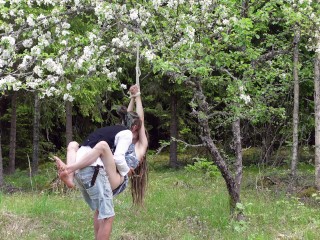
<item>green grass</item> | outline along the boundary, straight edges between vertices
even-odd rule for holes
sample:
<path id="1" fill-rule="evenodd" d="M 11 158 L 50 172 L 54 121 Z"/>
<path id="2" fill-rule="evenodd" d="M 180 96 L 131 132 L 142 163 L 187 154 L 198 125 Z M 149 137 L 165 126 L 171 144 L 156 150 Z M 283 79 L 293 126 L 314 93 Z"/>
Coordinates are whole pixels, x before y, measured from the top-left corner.
<path id="1" fill-rule="evenodd" d="M 264 175 L 281 177 L 287 173 L 286 169 L 257 171 L 257 169 L 246 168 L 243 180 L 243 186 L 241 194 L 242 205 L 245 215 L 245 221 L 237 222 L 229 217 L 228 196 L 223 178 L 211 179 L 205 178 L 199 173 L 182 170 L 175 171 L 168 169 L 158 160 L 150 159 L 150 165 L 149 184 L 145 208 L 139 211 L 132 207 L 130 192 L 126 191 L 114 200 L 115 204 L 116 217 L 113 226 L 112 239 L 169 239 L 173 240 L 214 239 L 258 240 L 281 239 L 304 239 L 308 240 L 319 239 L 320 223 L 320 215 L 319 202 L 315 200 L 310 204 L 306 201 L 302 201 L 294 195 L 287 195 L 283 189 L 277 189 L 273 186 L 257 186 L 257 179 Z M 55 240 L 94 239 L 93 233 L 92 214 L 91 210 L 87 207 L 78 191 L 73 191 L 62 194 L 55 192 L 50 193 L 38 185 L 37 190 L 25 192 L 19 191 L 12 194 L 0 193 L 0 239 L 14 240 L 18 239 L 25 240 L 46 239 Z M 312 177 L 312 168 L 304 166 L 301 174 L 302 178 Z M 30 180 L 25 173 L 24 185 L 20 171 L 18 181 L 21 186 L 27 185 Z M 53 177 L 48 172 L 44 171 L 42 176 Z M 42 186 L 46 186 L 51 179 L 47 179 Z"/>

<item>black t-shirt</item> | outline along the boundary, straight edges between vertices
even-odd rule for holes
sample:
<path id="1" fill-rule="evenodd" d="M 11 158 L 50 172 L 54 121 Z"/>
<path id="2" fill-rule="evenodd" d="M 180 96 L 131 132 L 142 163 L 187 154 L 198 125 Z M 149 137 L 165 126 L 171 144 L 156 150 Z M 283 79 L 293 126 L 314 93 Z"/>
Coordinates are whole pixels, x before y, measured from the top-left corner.
<path id="1" fill-rule="evenodd" d="M 93 148 L 98 142 L 102 141 L 106 141 L 109 145 L 109 146 L 113 153 L 115 147 L 114 145 L 115 137 L 120 131 L 127 130 L 127 129 L 125 126 L 121 125 L 116 125 L 114 126 L 108 126 L 101 128 L 98 129 L 92 133 L 85 139 L 81 145 L 84 146 L 89 146 Z"/>

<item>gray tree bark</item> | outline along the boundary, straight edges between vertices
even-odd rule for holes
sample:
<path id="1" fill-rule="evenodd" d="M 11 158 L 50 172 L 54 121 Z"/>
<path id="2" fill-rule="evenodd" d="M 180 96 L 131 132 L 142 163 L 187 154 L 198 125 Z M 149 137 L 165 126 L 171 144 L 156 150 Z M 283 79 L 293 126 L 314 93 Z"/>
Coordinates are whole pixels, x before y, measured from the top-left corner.
<path id="1" fill-rule="evenodd" d="M 178 127 L 177 108 L 177 97 L 175 93 L 172 93 L 171 96 L 171 113 L 170 132 L 170 158 L 169 163 L 170 167 L 176 167 L 178 166 L 177 157 L 177 142 L 175 139 L 179 138 L 178 137 Z M 173 139 L 171 138 L 174 138 L 174 141 Z"/>
<path id="2" fill-rule="evenodd" d="M 39 96 L 37 92 L 35 92 L 34 95 L 34 111 L 33 130 L 33 149 L 32 164 L 32 168 L 31 175 L 33 176 L 37 174 L 38 173 L 39 155 L 39 143 L 40 135 L 39 137 L 40 131 L 40 103 Z"/>
<path id="3" fill-rule="evenodd" d="M 72 102 L 68 101 L 66 101 L 66 147 L 71 142 L 73 137 L 72 124 Z"/>
<path id="4" fill-rule="evenodd" d="M 17 114 L 17 92 L 13 92 L 12 98 L 11 101 L 11 106 L 12 110 L 11 115 L 10 136 L 10 140 L 9 159 L 9 167 L 8 171 L 11 175 L 12 174 L 15 172 L 15 164 L 16 146 L 16 132 Z"/>
<path id="5" fill-rule="evenodd" d="M 0 186 L 4 185 L 3 169 L 3 163 L 2 148 L 2 144 L 1 137 L 2 133 L 1 132 L 1 128 L 0 131 Z"/>
<path id="6" fill-rule="evenodd" d="M 294 90 L 294 100 L 293 121 L 293 138 L 292 153 L 291 170 L 291 174 L 293 179 L 296 180 L 297 169 L 298 159 L 299 134 L 298 132 L 299 124 L 299 78 L 298 74 L 299 70 L 299 48 L 300 34 L 300 30 L 296 28 L 294 39 L 293 60 L 293 68 Z"/>
<path id="7" fill-rule="evenodd" d="M 320 52 L 316 52 L 315 56 L 314 67 L 314 84 L 315 92 L 314 96 L 315 98 L 314 102 L 315 106 L 315 183 L 317 190 L 320 190 Z M 316 40 L 318 44 L 319 46 L 320 42 L 320 38 L 319 36 Z M 318 4 L 320 3 L 320 0 L 317 0 Z"/>

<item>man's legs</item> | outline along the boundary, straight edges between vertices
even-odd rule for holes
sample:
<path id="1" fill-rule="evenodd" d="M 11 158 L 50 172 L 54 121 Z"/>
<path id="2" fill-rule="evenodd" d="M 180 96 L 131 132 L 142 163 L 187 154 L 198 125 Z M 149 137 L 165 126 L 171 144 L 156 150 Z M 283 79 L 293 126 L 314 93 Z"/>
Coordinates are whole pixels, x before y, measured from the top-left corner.
<path id="1" fill-rule="evenodd" d="M 109 240 L 112 230 L 112 225 L 114 218 L 114 216 L 109 218 L 102 219 L 98 219 L 98 211 L 95 211 L 94 218 L 94 225 L 95 239 L 98 240 Z"/>

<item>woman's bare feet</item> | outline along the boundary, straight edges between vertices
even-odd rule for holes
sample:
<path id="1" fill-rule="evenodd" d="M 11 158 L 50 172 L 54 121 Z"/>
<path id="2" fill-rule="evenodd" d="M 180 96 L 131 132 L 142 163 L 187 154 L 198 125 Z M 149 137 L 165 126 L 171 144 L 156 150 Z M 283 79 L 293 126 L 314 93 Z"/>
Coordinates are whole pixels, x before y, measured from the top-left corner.
<path id="1" fill-rule="evenodd" d="M 54 160 L 56 161 L 56 165 L 58 169 L 58 174 L 60 179 L 66 184 L 68 188 L 73 188 L 75 186 L 73 180 L 73 175 L 68 173 L 67 169 L 67 165 L 59 158 L 55 156 L 53 156 Z"/>

